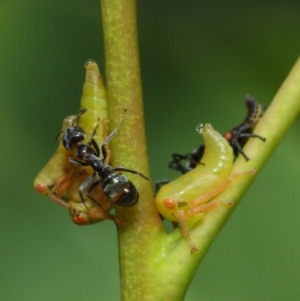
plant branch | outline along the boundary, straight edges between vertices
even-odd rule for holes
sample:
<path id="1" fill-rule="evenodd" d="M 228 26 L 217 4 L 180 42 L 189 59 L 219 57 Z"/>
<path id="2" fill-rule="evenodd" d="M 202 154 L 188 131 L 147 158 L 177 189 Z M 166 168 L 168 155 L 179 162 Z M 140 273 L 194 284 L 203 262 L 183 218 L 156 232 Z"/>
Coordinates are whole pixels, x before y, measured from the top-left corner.
<path id="1" fill-rule="evenodd" d="M 231 210 L 222 206 L 204 215 L 190 232 L 192 239 L 199 251 L 191 255 L 189 247 L 183 237 L 179 228 L 171 233 L 166 233 L 156 210 L 153 200 L 152 183 L 136 175 L 130 177 L 140 193 L 139 204 L 130 209 L 118 210 L 118 214 L 128 222 L 128 226 L 119 228 L 120 259 L 122 292 L 122 300 L 136 301 L 141 300 L 182 300 L 190 282 L 198 266 L 212 242 L 227 220 L 243 195 L 296 117 L 300 109 L 300 61 L 299 59 L 256 128 L 255 133 L 268 139 L 265 143 L 257 139 L 250 139 L 244 149 L 250 159 L 247 163 L 240 155 L 233 166 L 232 173 L 253 169 L 257 171 L 255 176 L 248 176 L 237 180 L 227 189 L 216 198 L 220 200 L 232 200 L 234 205 Z M 134 0 L 100 0 L 104 33 L 106 64 L 106 75 L 109 104 L 109 115 L 113 119 L 112 128 L 120 118 L 124 109 L 128 109 L 125 119 L 118 133 L 111 143 L 113 166 L 122 164 L 126 167 L 149 175 L 145 136 L 139 61 L 137 40 L 136 19 L 136 9 Z"/>
<path id="2" fill-rule="evenodd" d="M 233 210 L 239 202 L 257 175 L 298 115 L 300 110 L 300 58 L 296 63 L 264 115 L 255 129 L 255 133 L 268 139 L 265 143 L 257 139 L 250 139 L 244 149 L 246 154 L 251 158 L 247 163 L 241 155 L 235 162 L 231 174 L 238 172 L 255 169 L 257 173 L 253 176 L 248 176 L 240 179 L 235 182 L 227 189 L 215 198 L 226 201 L 231 200 L 234 204 L 231 210 L 222 205 L 208 214 L 205 214 L 200 224 L 191 231 L 191 237 L 193 241 L 198 249 L 198 253 L 185 257 L 185 262 L 182 270 L 178 272 L 177 278 L 184 276 L 184 280 L 192 278 L 195 272 L 197 267 L 202 260 L 208 249 L 218 233 L 229 218 Z M 176 260 L 178 256 L 183 254 L 185 246 L 179 243 L 176 250 L 172 255 L 169 261 Z M 172 276 L 176 278 L 174 271 Z M 183 281 L 183 284 L 187 282 Z"/>
<path id="3" fill-rule="evenodd" d="M 149 176 L 148 158 L 147 156 L 145 134 L 139 59 L 138 51 L 136 21 L 136 6 L 134 0 L 100 0 L 103 26 L 106 64 L 106 76 L 109 106 L 109 115 L 112 120 L 111 125 L 112 129 L 121 117 L 123 111 L 127 107 L 127 113 L 120 129 L 111 144 L 113 166 L 123 165 L 127 168 L 135 170 Z M 128 175 L 140 193 L 139 203 L 131 208 L 126 208 L 118 211 L 119 216 L 126 220 L 128 225 L 119 229 L 119 244 L 122 292 L 122 300 L 145 300 L 152 294 L 151 289 L 152 285 L 151 276 L 152 270 L 150 255 L 153 249 L 152 242 L 158 239 L 159 233 L 163 234 L 164 230 L 154 203 L 152 183 L 137 175 Z"/>

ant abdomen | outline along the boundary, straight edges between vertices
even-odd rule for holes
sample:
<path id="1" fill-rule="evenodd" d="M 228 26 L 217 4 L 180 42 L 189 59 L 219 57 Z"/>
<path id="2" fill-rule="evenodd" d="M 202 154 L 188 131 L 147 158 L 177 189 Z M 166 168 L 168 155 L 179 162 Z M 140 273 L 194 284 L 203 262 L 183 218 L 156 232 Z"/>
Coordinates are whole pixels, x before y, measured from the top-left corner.
<path id="1" fill-rule="evenodd" d="M 123 207 L 130 207 L 135 205 L 138 201 L 139 196 L 137 191 L 134 185 L 129 181 L 127 177 L 122 174 L 117 173 L 113 173 L 106 178 L 105 182 L 102 183 L 103 191 L 107 197 L 113 201 L 117 205 Z"/>

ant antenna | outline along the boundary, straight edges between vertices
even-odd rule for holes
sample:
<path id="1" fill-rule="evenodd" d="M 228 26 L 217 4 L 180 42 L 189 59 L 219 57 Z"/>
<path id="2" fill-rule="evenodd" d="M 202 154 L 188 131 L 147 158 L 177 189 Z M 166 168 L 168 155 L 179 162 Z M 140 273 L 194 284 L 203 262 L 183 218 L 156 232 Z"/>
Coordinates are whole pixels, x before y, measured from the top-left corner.
<path id="1" fill-rule="evenodd" d="M 55 141 L 58 141 L 59 136 L 64 132 L 62 131 L 60 131 L 55 138 Z"/>
<path id="2" fill-rule="evenodd" d="M 75 122 L 80 116 L 88 111 L 88 108 L 83 108 L 85 109 L 81 109 L 77 114 L 72 123 L 72 126 L 74 126 Z"/>

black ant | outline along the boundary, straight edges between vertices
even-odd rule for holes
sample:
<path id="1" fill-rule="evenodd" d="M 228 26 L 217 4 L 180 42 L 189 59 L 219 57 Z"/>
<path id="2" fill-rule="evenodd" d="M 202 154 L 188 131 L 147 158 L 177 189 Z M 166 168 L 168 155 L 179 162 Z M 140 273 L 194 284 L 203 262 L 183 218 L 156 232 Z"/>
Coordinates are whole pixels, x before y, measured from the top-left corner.
<path id="1" fill-rule="evenodd" d="M 83 196 L 83 192 L 86 188 L 86 195 L 92 200 L 101 206 L 90 194 L 97 185 L 101 186 L 104 194 L 114 203 L 119 206 L 128 207 L 135 205 L 138 201 L 139 195 L 133 183 L 124 175 L 118 172 L 123 171 L 133 173 L 139 175 L 148 181 L 150 179 L 137 171 L 121 167 L 115 168 L 109 165 L 110 155 L 110 151 L 106 148 L 111 139 L 114 137 L 126 113 L 126 109 L 125 109 L 121 118 L 115 129 L 112 132 L 105 140 L 101 148 L 101 152 L 97 143 L 94 139 L 99 122 L 99 118 L 90 140 L 86 145 L 81 142 L 87 137 L 83 128 L 75 124 L 75 122 L 80 116 L 88 111 L 88 109 L 82 109 L 77 114 L 71 126 L 66 129 L 63 133 L 62 141 L 65 148 L 69 150 L 76 149 L 75 155 L 79 160 L 69 158 L 69 162 L 73 163 L 74 165 L 89 166 L 93 167 L 94 173 L 89 177 L 80 185 L 78 190 L 82 200 L 84 200 Z M 103 158 L 101 160 L 100 157 L 102 151 Z"/>
<path id="2" fill-rule="evenodd" d="M 261 106 L 255 99 L 248 95 L 247 94 L 245 98 L 245 102 L 247 109 L 247 113 L 246 117 L 243 122 L 225 134 L 224 137 L 226 138 L 233 149 L 235 156 L 237 156 L 240 152 L 246 161 L 250 160 L 243 150 L 243 148 L 249 138 L 258 138 L 265 142 L 266 138 L 253 133 L 255 126 L 263 114 L 263 110 Z M 169 163 L 169 168 L 179 171 L 184 174 L 196 167 L 199 164 L 204 164 L 200 162 L 200 161 L 203 156 L 205 148 L 203 144 L 197 148 L 191 153 L 186 155 L 174 154 L 172 156 L 173 161 Z M 181 163 L 185 160 L 187 161 L 186 166 Z"/>

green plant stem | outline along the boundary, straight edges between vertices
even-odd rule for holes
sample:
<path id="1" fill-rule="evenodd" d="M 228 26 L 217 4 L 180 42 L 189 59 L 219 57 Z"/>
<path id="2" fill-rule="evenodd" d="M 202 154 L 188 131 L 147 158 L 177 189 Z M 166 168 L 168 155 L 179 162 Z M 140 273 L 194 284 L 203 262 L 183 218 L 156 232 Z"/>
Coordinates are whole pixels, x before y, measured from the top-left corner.
<path id="1" fill-rule="evenodd" d="M 246 176 L 238 180 L 216 198 L 223 200 L 232 200 L 234 205 L 231 209 L 221 206 L 209 213 L 204 215 L 203 219 L 190 231 L 191 237 L 198 249 L 197 253 L 192 254 L 179 228 L 168 235 L 164 230 L 153 201 L 152 183 L 136 175 L 130 176 L 140 193 L 139 203 L 131 209 L 118 210 L 118 214 L 128 222 L 128 226 L 119 228 L 120 259 L 122 294 L 122 300 L 138 301 L 163 300 L 178 301 L 183 299 L 190 282 L 198 266 L 212 242 L 227 220 L 245 192 L 273 151 L 298 114 L 300 107 L 300 60 L 298 60 L 293 69 L 282 86 L 262 119 L 257 126 L 256 133 L 268 139 L 265 143 L 257 139 L 250 139 L 244 150 L 251 159 L 247 162 L 240 156 L 235 163 L 231 173 L 254 169 L 257 171 L 255 176 Z M 141 83 L 137 40 L 135 0 L 100 0 L 101 5 L 104 35 L 106 63 L 106 78 L 108 91 L 110 119 L 113 118 L 112 129 L 120 118 L 125 107 L 128 109 L 122 126 L 111 144 L 113 165 L 117 166 L 122 164 L 128 168 L 137 170 L 149 176 L 144 126 Z"/>
<path id="2" fill-rule="evenodd" d="M 120 129 L 111 143 L 112 155 L 112 164 L 116 166 L 120 165 L 140 172 L 148 176 L 149 171 L 145 137 L 141 82 L 137 40 L 136 17 L 136 6 L 134 0 L 100 0 L 101 7 L 104 37 L 106 64 L 106 77 L 109 105 L 109 115 L 112 120 L 111 129 L 121 117 L 123 110 L 127 107 L 127 113 Z M 151 257 L 153 246 L 151 242 L 157 239 L 159 234 L 163 234 L 164 230 L 153 200 L 153 184 L 137 175 L 128 175 L 141 194 L 137 205 L 129 209 L 118 210 L 118 214 L 129 224 L 125 227 L 120 227 L 118 232 L 119 238 L 120 265 L 121 273 L 122 300 L 147 300 L 147 296 L 151 294 L 151 274 L 153 270 L 151 266 L 152 261 Z"/>

